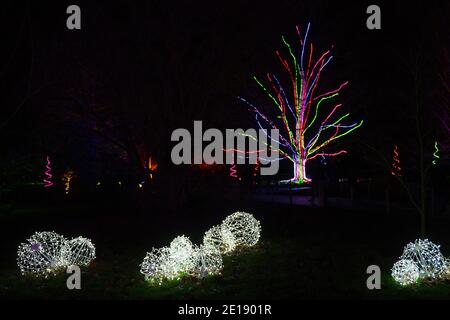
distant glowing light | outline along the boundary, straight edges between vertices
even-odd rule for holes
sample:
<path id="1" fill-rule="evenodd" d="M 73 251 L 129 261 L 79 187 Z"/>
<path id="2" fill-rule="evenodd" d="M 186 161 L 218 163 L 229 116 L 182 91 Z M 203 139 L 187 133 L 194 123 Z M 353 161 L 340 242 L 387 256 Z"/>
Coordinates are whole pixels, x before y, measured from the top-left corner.
<path id="1" fill-rule="evenodd" d="M 46 157 L 46 162 L 45 171 L 44 173 L 45 177 L 43 181 L 44 183 L 44 187 L 48 188 L 49 187 L 53 186 L 54 184 L 52 181 L 52 177 L 53 177 L 51 173 L 52 172 L 51 163 L 49 156 Z"/>
<path id="2" fill-rule="evenodd" d="M 439 148 L 437 140 L 434 145 L 435 150 L 433 154 L 433 158 L 434 158 L 432 162 L 433 165 L 436 166 L 439 159 L 440 158 L 439 153 L 440 149 L 439 151 Z"/>
<path id="3" fill-rule="evenodd" d="M 398 177 L 401 177 L 401 170 L 402 172 L 399 156 L 399 149 L 397 145 L 394 146 L 393 156 L 393 160 L 391 168 L 391 175 Z"/>
<path id="4" fill-rule="evenodd" d="M 233 178 L 239 179 L 238 178 L 237 173 L 236 164 L 233 163 L 230 168 L 229 176 Z"/>
<path id="5" fill-rule="evenodd" d="M 76 177 L 74 171 L 70 170 L 68 170 L 63 176 L 62 181 L 64 182 L 65 190 L 65 194 L 67 195 L 70 193 L 71 185 L 72 180 Z"/>
<path id="6" fill-rule="evenodd" d="M 151 158 L 153 157 L 149 157 L 148 162 L 149 178 L 152 179 L 153 179 L 153 173 L 158 167 L 158 163 Z"/>
<path id="7" fill-rule="evenodd" d="M 261 164 L 258 156 L 253 172 L 253 176 L 255 177 L 257 176 L 261 166 Z"/>

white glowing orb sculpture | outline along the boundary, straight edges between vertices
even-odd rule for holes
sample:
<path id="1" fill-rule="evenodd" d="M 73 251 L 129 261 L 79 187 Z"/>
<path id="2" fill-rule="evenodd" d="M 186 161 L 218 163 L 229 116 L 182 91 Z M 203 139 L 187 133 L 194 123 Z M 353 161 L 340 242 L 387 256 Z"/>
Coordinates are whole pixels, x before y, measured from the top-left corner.
<path id="1" fill-rule="evenodd" d="M 205 246 L 211 246 L 219 250 L 222 254 L 226 254 L 232 252 L 236 247 L 236 239 L 233 233 L 227 227 L 221 226 L 215 226 L 206 231 L 202 241 Z"/>
<path id="2" fill-rule="evenodd" d="M 67 240 L 62 236 L 54 232 L 37 232 L 25 242 L 19 245 L 17 256 L 17 263 L 23 275 L 25 274 L 47 275 L 58 270 L 66 265 L 63 256 L 63 251 L 66 244 L 67 246 Z"/>
<path id="3" fill-rule="evenodd" d="M 192 257 L 194 253 L 194 247 L 192 243 L 188 237 L 184 236 L 178 236 L 170 243 L 169 252 L 169 261 L 172 266 L 172 268 L 176 274 L 189 271 L 192 267 L 193 262 Z"/>
<path id="4" fill-rule="evenodd" d="M 446 258 L 444 263 L 444 267 L 439 276 L 440 279 L 445 280 L 450 280 L 450 259 L 448 258 Z"/>
<path id="5" fill-rule="evenodd" d="M 91 263 L 91 261 L 95 259 L 96 255 L 95 254 L 96 250 L 94 245 L 91 240 L 83 237 L 77 237 L 67 242 L 63 250 L 63 258 L 64 262 L 68 265 L 87 266 Z"/>
<path id="6" fill-rule="evenodd" d="M 402 259 L 395 263 L 391 271 L 392 276 L 396 282 L 403 286 L 412 285 L 418 281 L 420 277 L 420 273 L 419 268 L 415 262 L 411 260 L 407 259 Z"/>
<path id="7" fill-rule="evenodd" d="M 440 250 L 440 246 L 436 245 L 427 239 L 423 240 L 419 239 L 414 242 L 415 243 L 410 243 L 405 246 L 403 253 L 400 259 L 406 259 L 414 261 L 418 267 L 421 278 L 429 278 L 434 279 L 438 277 L 441 272 L 445 269 L 445 259 Z"/>
<path id="8" fill-rule="evenodd" d="M 166 280 L 172 280 L 179 279 L 186 275 L 202 278 L 220 273 L 223 267 L 221 252 L 216 248 L 212 246 L 207 246 L 203 245 L 199 247 L 193 245 L 189 238 L 184 236 L 179 236 L 172 241 L 169 247 L 164 247 L 160 249 L 153 248 L 151 252 L 148 252 L 141 265 L 140 272 L 144 275 L 145 279 L 153 283 L 160 285 Z"/>
<path id="9" fill-rule="evenodd" d="M 189 273 L 193 276 L 199 278 L 206 278 L 204 277 L 220 274 L 223 268 L 223 262 L 222 257 L 220 252 L 216 247 L 206 245 L 202 245 L 196 248 L 193 257 L 193 267 Z"/>
<path id="10" fill-rule="evenodd" d="M 141 265 L 140 272 L 144 275 L 145 279 L 155 283 L 161 284 L 164 279 L 172 277 L 172 270 L 168 269 L 168 261 L 170 256 L 169 249 L 170 248 L 164 247 L 160 249 L 152 248 L 152 251 L 147 253 Z"/>
<path id="11" fill-rule="evenodd" d="M 251 214 L 244 212 L 235 212 L 226 218 L 222 223 L 222 227 L 230 230 L 234 237 L 236 242 L 236 245 L 246 247 L 254 246 L 259 240 L 261 231 L 260 222 L 256 219 Z"/>

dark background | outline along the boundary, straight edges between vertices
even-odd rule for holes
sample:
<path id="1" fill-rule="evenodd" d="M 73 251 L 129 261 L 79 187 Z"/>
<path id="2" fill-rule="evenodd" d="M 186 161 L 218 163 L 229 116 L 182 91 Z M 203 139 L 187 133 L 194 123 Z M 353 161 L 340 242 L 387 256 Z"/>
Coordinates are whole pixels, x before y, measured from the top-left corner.
<path id="1" fill-rule="evenodd" d="M 366 25 L 368 1 L 286 1 L 125 1 L 29 2 L 5 1 L 1 3 L 0 99 L 0 297 L 15 298 L 291 298 L 358 298 L 439 297 L 448 296 L 448 283 L 438 288 L 427 286 L 408 291 L 393 283 L 389 271 L 405 244 L 419 237 L 420 221 L 401 186 L 391 181 L 390 168 L 393 146 L 399 144 L 404 178 L 414 197 L 418 197 L 417 146 L 416 123 L 421 127 L 425 143 L 424 158 L 431 163 L 434 141 L 448 140 L 448 133 L 440 127 L 437 119 L 442 101 L 449 98 L 438 77 L 448 71 L 449 1 L 377 1 L 382 13 L 382 30 L 367 30 Z M 255 126 L 254 117 L 236 97 L 243 96 L 263 105 L 268 102 L 251 77 L 262 78 L 267 71 L 282 72 L 274 52 L 282 47 L 282 34 L 295 43 L 295 26 L 305 27 L 309 21 L 312 26 L 310 37 L 319 53 L 333 45 L 334 59 L 322 76 L 321 91 L 336 87 L 346 80 L 351 81 L 340 97 L 352 120 L 365 120 L 362 127 L 338 145 L 349 150 L 349 154 L 329 161 L 331 181 L 373 179 L 372 188 L 362 182 L 359 186 L 340 185 L 329 189 L 337 196 L 352 201 L 350 207 L 320 208 L 255 202 L 252 195 L 259 192 L 267 199 L 286 191 L 272 188 L 267 195 L 251 181 L 230 181 L 227 167 L 203 171 L 193 166 L 173 166 L 170 157 L 172 131 L 177 128 L 192 129 L 194 120 L 202 120 L 205 128 L 249 128 Z M 235 257 L 226 257 L 223 276 L 203 282 L 189 280 L 159 288 L 149 288 L 137 270 L 147 250 L 169 244 L 176 235 L 187 234 L 198 244 L 204 231 L 235 210 L 248 210 L 261 220 L 263 231 L 260 245 Z M 81 235 L 92 238 L 98 249 L 97 261 L 86 272 L 86 290 L 77 293 L 66 290 L 64 274 L 48 282 L 20 277 L 15 261 L 17 245 L 35 232 L 52 229 L 69 237 Z M 427 196 L 434 190 L 442 213 L 448 203 L 448 164 L 443 161 L 426 185 Z M 450 247 L 448 215 L 430 218 L 429 235 L 447 252 Z M 369 292 L 365 286 L 366 268 L 370 263 L 382 266 L 385 291 Z M 80 31 L 66 30 L 66 7 L 71 4 L 80 5 L 82 15 Z M 55 185 L 51 191 L 41 186 L 46 155 L 51 158 Z M 154 177 L 142 191 L 136 184 L 149 176 L 143 165 L 150 155 L 159 163 Z M 60 177 L 69 167 L 77 173 L 70 196 L 65 195 Z M 290 175 L 291 165 L 283 164 L 279 175 L 260 182 L 266 186 Z M 397 205 L 387 212 L 384 199 L 387 188 Z M 387 159 L 387 166 L 379 163 L 378 154 Z M 309 191 L 300 190 L 293 195 L 309 196 Z M 449 159 L 443 149 L 442 160 Z"/>
<path id="2" fill-rule="evenodd" d="M 251 77 L 263 77 L 267 71 L 281 72 L 274 50 L 282 48 L 281 34 L 295 43 L 295 25 L 305 27 L 308 22 L 312 22 L 311 37 L 319 53 L 334 45 L 334 59 L 322 78 L 321 88 L 333 88 L 347 79 L 351 85 L 343 90 L 342 99 L 353 120 L 364 119 L 365 123 L 359 133 L 345 140 L 350 147 L 350 155 L 338 167 L 342 170 L 347 166 L 364 174 L 371 164 L 352 140 L 358 139 L 375 146 L 390 156 L 392 145 L 411 136 L 410 116 L 414 86 L 410 72 L 419 64 L 426 107 L 424 121 L 428 121 L 436 96 L 440 57 L 448 42 L 448 1 L 422 1 L 414 2 L 390 1 L 378 3 L 382 10 L 382 30 L 367 30 L 366 25 L 368 2 L 328 1 L 289 1 L 257 2 L 249 1 L 189 2 L 185 1 L 167 2 L 153 1 L 137 2 L 79 2 L 82 12 L 82 31 L 70 31 L 65 27 L 67 2 L 24 2 L 20 5 L 15 1 L 2 4 L 2 39 L 0 91 L 2 168 L 41 166 L 45 155 L 84 173 L 84 178 L 95 180 L 102 175 L 124 175 L 141 167 L 142 152 L 154 155 L 165 169 L 170 166 L 170 135 L 174 128 L 192 128 L 194 120 L 203 120 L 204 127 L 233 128 L 254 126 L 252 113 L 236 97 L 250 97 L 253 101 L 267 103 Z M 16 174 L 33 176 L 32 167 Z"/>

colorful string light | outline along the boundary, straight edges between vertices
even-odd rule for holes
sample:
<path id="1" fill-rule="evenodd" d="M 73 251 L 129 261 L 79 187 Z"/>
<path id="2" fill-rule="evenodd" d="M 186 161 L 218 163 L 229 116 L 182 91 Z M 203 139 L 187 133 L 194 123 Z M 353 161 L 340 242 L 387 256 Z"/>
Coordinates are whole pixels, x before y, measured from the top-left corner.
<path id="1" fill-rule="evenodd" d="M 153 172 L 157 170 L 158 165 L 153 159 L 152 161 L 152 157 L 149 157 L 148 161 L 148 165 L 149 175 L 150 179 L 153 179 Z"/>
<path id="2" fill-rule="evenodd" d="M 65 188 L 65 193 L 67 196 L 70 192 L 72 179 L 73 180 L 75 177 L 75 175 L 73 171 L 72 170 L 68 170 L 63 176 L 62 181 L 64 182 Z"/>
<path id="3" fill-rule="evenodd" d="M 253 172 L 253 176 L 255 177 L 257 176 L 260 169 L 261 165 L 259 158 L 259 157 L 258 155 L 256 162 Z"/>
<path id="4" fill-rule="evenodd" d="M 296 28 L 301 50 L 300 56 L 282 36 L 282 41 L 286 48 L 289 55 L 289 60 L 285 59 L 279 51 L 274 52 L 290 79 L 289 91 L 285 90 L 274 73 L 266 73 L 268 86 L 264 85 L 258 78 L 253 77 L 257 84 L 267 95 L 269 99 L 278 111 L 280 115 L 273 117 L 282 123 L 278 125 L 262 112 L 262 108 L 257 107 L 243 98 L 238 98 L 248 105 L 255 114 L 256 121 L 260 128 L 268 127 L 280 130 L 279 144 L 280 148 L 279 152 L 282 158 L 290 159 L 294 166 L 294 176 L 290 181 L 296 183 L 306 183 L 311 181 L 306 174 L 306 166 L 307 162 L 319 156 L 330 157 L 346 154 L 346 150 L 334 152 L 324 152 L 323 150 L 336 140 L 343 137 L 362 126 L 363 121 L 347 125 L 343 123 L 350 114 L 346 114 L 335 120 L 330 120 L 335 116 L 335 112 L 343 106 L 339 104 L 325 112 L 325 117 L 319 116 L 323 108 L 322 104 L 339 96 L 341 89 L 348 84 L 348 80 L 336 88 L 325 93 L 316 95 L 316 90 L 320 79 L 321 73 L 333 58 L 330 49 L 321 55 L 313 62 L 313 56 L 314 47 L 312 43 L 308 45 L 308 36 L 310 28 L 309 22 L 303 38 L 298 27 Z M 266 136 L 271 139 L 267 132 L 265 131 Z"/>
<path id="5" fill-rule="evenodd" d="M 439 151 L 439 148 L 437 140 L 434 145 L 435 150 L 433 154 L 434 159 L 433 159 L 432 163 L 435 167 L 436 166 L 439 158 L 440 158 L 439 153 L 440 149 Z"/>
<path id="6" fill-rule="evenodd" d="M 229 175 L 230 177 L 238 179 L 236 165 L 237 164 L 233 163 L 230 168 L 230 171 Z"/>
<path id="7" fill-rule="evenodd" d="M 51 170 L 52 172 L 51 164 L 49 156 L 47 156 L 46 161 L 45 171 L 44 173 L 45 177 L 43 181 L 44 183 L 44 187 L 48 188 L 54 185 L 52 181 L 52 177 Z"/>
<path id="8" fill-rule="evenodd" d="M 399 157 L 399 149 L 397 145 L 394 146 L 393 156 L 393 160 L 391 169 L 391 173 L 393 176 L 400 177 L 401 175 L 401 165 Z"/>

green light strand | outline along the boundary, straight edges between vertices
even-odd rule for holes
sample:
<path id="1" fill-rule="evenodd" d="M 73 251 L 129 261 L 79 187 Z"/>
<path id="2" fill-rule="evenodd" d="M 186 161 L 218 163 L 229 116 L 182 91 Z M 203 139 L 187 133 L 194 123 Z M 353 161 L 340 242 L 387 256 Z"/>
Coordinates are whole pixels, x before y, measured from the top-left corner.
<path id="1" fill-rule="evenodd" d="M 439 154 L 439 149 L 437 140 L 434 145 L 435 150 L 433 154 L 434 159 L 433 159 L 432 163 L 435 167 L 437 164 L 437 162 L 439 158 L 440 158 L 438 152 Z"/>
<path id="2" fill-rule="evenodd" d="M 321 98 L 317 104 L 316 107 L 315 114 L 313 119 L 304 131 L 303 135 L 304 134 L 305 135 L 307 131 L 314 123 L 318 115 L 318 111 L 319 107 L 322 102 L 322 101 L 331 99 L 332 98 L 339 95 L 339 93 L 335 93 L 335 94 L 325 97 Z"/>
<path id="3" fill-rule="evenodd" d="M 344 136 L 345 136 L 355 130 L 362 126 L 362 125 L 364 121 L 362 119 L 361 121 L 358 125 L 351 129 L 333 138 L 328 140 L 318 147 L 312 151 L 308 153 L 308 156 L 311 155 L 321 149 L 321 148 L 335 140 L 336 140 Z"/>

